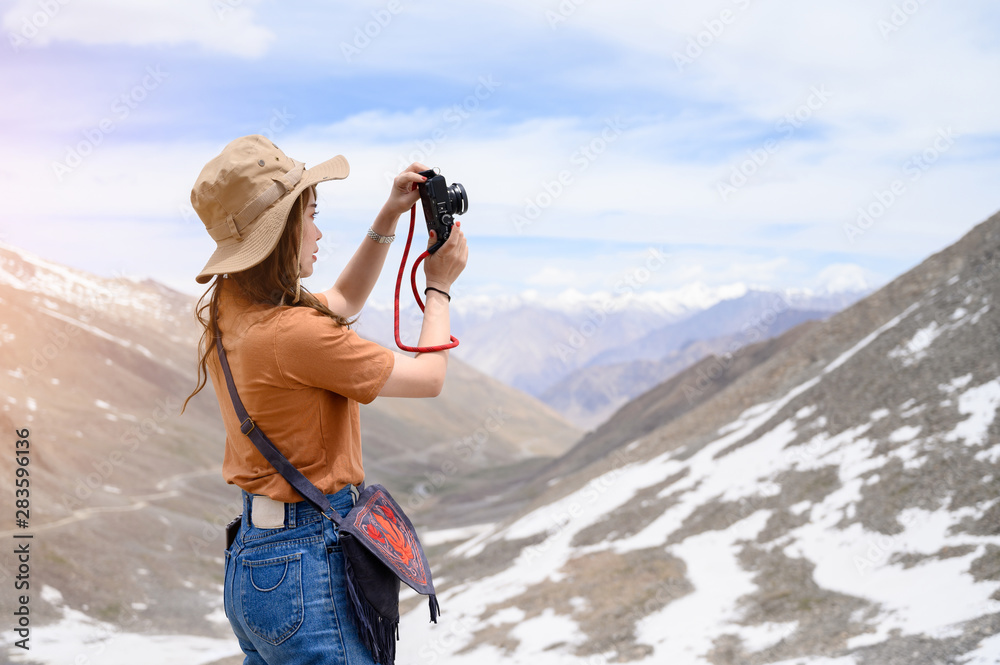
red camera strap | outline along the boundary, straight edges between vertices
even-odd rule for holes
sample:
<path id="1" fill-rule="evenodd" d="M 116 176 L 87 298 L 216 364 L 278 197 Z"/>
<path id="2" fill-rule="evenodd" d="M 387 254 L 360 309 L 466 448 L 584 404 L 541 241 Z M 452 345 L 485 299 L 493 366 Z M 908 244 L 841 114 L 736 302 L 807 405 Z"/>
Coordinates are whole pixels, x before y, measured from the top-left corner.
<path id="1" fill-rule="evenodd" d="M 459 340 L 452 335 L 449 344 L 425 347 L 415 347 L 404 345 L 401 340 L 399 328 L 399 299 L 402 280 L 415 227 L 416 206 L 411 206 L 410 225 L 396 282 L 394 298 L 394 326 L 395 342 L 400 349 L 419 353 L 440 351 L 454 348 L 459 345 Z M 416 282 L 417 269 L 421 262 L 430 255 L 429 251 L 425 251 L 416 259 L 411 272 L 411 288 L 416 301 L 422 312 L 426 308 L 420 297 Z"/>

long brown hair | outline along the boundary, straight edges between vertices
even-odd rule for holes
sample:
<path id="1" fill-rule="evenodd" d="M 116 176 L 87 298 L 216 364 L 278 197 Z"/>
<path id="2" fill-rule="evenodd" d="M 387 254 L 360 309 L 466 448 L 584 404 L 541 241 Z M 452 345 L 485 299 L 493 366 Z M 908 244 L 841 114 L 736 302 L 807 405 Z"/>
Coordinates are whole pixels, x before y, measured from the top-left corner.
<path id="1" fill-rule="evenodd" d="M 294 202 L 282 233 L 275 248 L 261 263 L 246 270 L 230 274 L 226 277 L 218 274 L 196 305 L 195 316 L 204 330 L 199 342 L 198 380 L 194 391 L 185 399 L 181 414 L 190 400 L 207 384 L 208 376 L 207 362 L 210 355 L 215 352 L 216 337 L 219 333 L 217 314 L 222 288 L 222 280 L 228 278 L 240 290 L 244 300 L 252 304 L 263 304 L 276 306 L 310 307 L 330 318 L 338 326 L 350 326 L 353 322 L 334 312 L 324 305 L 311 293 L 299 284 L 299 256 L 306 194 L 311 190 L 315 197 L 315 185 L 308 189 Z"/>

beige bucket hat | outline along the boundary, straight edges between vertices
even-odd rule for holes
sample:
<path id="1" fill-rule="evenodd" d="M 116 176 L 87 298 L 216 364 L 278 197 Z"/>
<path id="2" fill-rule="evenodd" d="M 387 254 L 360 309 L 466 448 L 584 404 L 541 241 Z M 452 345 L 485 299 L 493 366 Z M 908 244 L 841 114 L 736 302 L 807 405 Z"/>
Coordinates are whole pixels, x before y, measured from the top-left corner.
<path id="1" fill-rule="evenodd" d="M 196 279 L 197 283 L 205 284 L 215 275 L 243 271 L 260 263 L 275 249 L 294 201 L 310 186 L 324 181 L 343 179 L 349 175 L 349 166 L 345 157 L 339 155 L 310 169 L 305 169 L 304 164 L 288 157 L 267 138 L 261 135 L 251 135 L 235 139 L 203 168 L 192 190 L 191 203 L 210 235 L 217 243 L 216 249 Z"/>

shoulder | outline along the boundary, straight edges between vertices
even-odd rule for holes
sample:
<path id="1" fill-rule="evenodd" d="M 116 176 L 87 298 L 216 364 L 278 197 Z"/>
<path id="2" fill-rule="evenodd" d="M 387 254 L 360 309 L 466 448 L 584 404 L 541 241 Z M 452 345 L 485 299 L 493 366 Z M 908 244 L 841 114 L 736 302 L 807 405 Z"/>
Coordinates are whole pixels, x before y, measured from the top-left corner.
<path id="1" fill-rule="evenodd" d="M 351 331 L 326 315 L 308 306 L 279 306 L 273 311 L 271 324 L 275 334 L 282 335 L 300 336 L 331 335 L 337 336 L 347 334 Z"/>

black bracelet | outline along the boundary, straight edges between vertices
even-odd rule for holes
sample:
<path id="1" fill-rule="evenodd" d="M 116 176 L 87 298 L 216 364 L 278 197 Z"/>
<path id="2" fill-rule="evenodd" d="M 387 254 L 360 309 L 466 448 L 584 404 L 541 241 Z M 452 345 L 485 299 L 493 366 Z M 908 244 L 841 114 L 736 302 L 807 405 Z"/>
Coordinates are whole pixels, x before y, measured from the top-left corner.
<path id="1" fill-rule="evenodd" d="M 434 287 L 425 287 L 424 293 L 426 298 L 427 291 L 434 291 L 439 293 L 445 296 L 450 303 L 451 299 L 449 293 Z"/>

